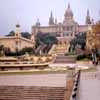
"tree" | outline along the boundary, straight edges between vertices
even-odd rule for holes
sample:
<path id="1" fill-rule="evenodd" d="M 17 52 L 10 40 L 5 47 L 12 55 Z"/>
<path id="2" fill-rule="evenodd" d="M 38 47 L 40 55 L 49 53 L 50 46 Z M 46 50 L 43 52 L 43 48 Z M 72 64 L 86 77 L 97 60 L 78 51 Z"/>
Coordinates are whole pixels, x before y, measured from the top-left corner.
<path id="1" fill-rule="evenodd" d="M 49 33 L 43 34 L 45 33 L 38 33 L 36 36 L 37 41 L 36 39 L 37 42 L 38 40 L 38 44 L 43 44 L 43 43 L 48 45 L 49 44 L 56 44 L 58 40 L 57 40 L 56 36 L 54 36 Z"/>
<path id="2" fill-rule="evenodd" d="M 97 24 L 91 26 L 90 29 L 87 34 L 87 45 L 86 43 L 87 47 L 87 48 L 90 52 L 91 50 L 92 56 L 93 64 L 98 64 L 98 59 L 100 47 L 100 21 L 99 23 L 95 23 Z"/>
<path id="3" fill-rule="evenodd" d="M 95 24 L 97 25 L 92 26 L 92 31 L 94 35 L 93 39 L 94 41 L 94 48 L 100 48 L 100 41 L 99 43 L 100 39 L 100 23 Z"/>
<path id="4" fill-rule="evenodd" d="M 79 33 L 74 37 L 76 38 L 72 39 L 72 41 L 70 43 L 70 48 L 73 47 L 74 51 L 75 49 L 77 46 L 77 45 L 81 47 L 82 50 L 84 50 L 86 45 L 86 33 Z"/>
<path id="5" fill-rule="evenodd" d="M 16 33 L 12 30 L 8 35 L 5 36 L 14 36 L 15 34 Z"/>
<path id="6" fill-rule="evenodd" d="M 22 37 L 29 39 L 31 38 L 31 34 L 28 32 L 21 32 Z"/>
<path id="7" fill-rule="evenodd" d="M 0 51 L 2 51 L 4 47 L 4 45 L 0 45 Z"/>
<path id="8" fill-rule="evenodd" d="M 0 56 L 3 56 L 4 54 L 4 45 L 0 45 Z"/>
<path id="9" fill-rule="evenodd" d="M 30 39 L 31 38 L 31 34 L 28 32 L 21 32 L 21 36 L 25 38 Z M 15 32 L 13 31 L 12 31 L 7 35 L 5 36 L 15 36 Z"/>
<path id="10" fill-rule="evenodd" d="M 5 46 L 4 51 L 5 55 L 9 54 L 11 52 L 10 48 L 6 47 Z"/>

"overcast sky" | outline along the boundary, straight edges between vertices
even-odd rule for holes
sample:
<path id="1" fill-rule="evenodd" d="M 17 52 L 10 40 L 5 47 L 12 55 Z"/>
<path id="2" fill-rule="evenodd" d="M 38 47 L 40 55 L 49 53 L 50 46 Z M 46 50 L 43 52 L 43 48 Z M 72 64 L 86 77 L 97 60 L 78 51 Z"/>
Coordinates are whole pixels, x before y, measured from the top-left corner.
<path id="1" fill-rule="evenodd" d="M 90 10 L 90 14 L 93 19 L 94 17 L 94 20 L 98 20 L 100 16 L 99 11 L 100 13 L 100 0 L 0 0 L 0 35 L 3 34 L 8 34 L 10 31 L 15 29 L 15 26 L 18 22 L 21 26 L 21 30 L 23 31 L 27 31 L 31 32 L 31 26 L 35 24 L 38 17 L 39 19 L 41 24 L 44 25 L 48 25 L 48 20 L 51 10 L 52 10 L 54 17 L 57 18 L 58 22 L 62 22 L 63 20 L 64 14 L 69 2 L 71 6 L 72 10 L 74 14 L 74 18 L 79 24 L 83 24 L 85 23 L 85 19 L 87 11 L 88 8 Z"/>

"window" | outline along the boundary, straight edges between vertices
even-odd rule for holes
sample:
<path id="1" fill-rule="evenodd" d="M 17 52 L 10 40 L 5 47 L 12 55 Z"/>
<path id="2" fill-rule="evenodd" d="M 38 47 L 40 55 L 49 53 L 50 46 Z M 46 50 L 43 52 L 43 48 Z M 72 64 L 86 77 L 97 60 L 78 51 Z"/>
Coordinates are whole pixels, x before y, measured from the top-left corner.
<path id="1" fill-rule="evenodd" d="M 71 32 L 73 30 L 73 26 L 71 26 Z"/>
<path id="2" fill-rule="evenodd" d="M 68 27 L 67 25 L 67 31 L 71 30 L 70 29 L 69 25 Z"/>

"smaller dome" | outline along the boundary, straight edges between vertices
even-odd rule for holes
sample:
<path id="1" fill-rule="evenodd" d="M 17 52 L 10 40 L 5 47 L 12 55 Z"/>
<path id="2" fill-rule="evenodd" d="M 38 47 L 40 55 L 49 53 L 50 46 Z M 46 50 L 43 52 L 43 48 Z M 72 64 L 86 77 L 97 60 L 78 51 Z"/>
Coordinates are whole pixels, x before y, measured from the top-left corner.
<path id="1" fill-rule="evenodd" d="M 65 13 L 65 17 L 73 17 L 73 13 L 70 7 L 70 4 L 68 4 L 68 7 Z"/>

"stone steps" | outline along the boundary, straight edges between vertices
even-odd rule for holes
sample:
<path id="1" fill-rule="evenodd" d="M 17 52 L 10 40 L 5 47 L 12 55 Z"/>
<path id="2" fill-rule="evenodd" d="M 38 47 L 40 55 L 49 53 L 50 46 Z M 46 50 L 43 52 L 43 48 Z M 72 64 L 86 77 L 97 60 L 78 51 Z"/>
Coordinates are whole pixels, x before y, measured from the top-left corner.
<path id="1" fill-rule="evenodd" d="M 25 87 L 21 86 L 23 87 L 19 86 L 0 86 L 0 100 L 64 100 L 65 91 L 65 87 L 42 87 L 28 86 L 23 86 Z"/>
<path id="2" fill-rule="evenodd" d="M 75 63 L 76 62 L 75 57 L 66 56 L 62 55 L 58 55 L 55 60 L 54 63 Z"/>
<path id="3" fill-rule="evenodd" d="M 67 46 L 65 45 L 61 46 L 63 45 L 56 45 L 54 51 L 51 52 L 58 54 L 63 53 L 63 54 L 67 52 Z"/>

